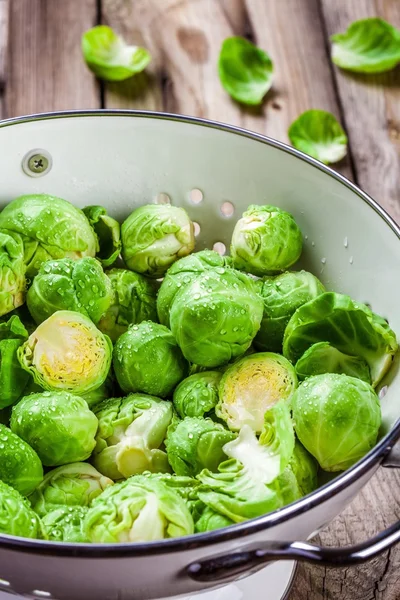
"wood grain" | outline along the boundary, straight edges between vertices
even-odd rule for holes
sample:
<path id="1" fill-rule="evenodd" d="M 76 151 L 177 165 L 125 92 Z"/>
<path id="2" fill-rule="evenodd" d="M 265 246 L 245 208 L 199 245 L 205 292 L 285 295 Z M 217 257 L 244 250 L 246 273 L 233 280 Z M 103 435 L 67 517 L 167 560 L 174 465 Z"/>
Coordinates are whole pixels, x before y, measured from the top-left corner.
<path id="1" fill-rule="evenodd" d="M 396 220 L 400 222 L 400 68 L 382 74 L 372 75 L 353 74 L 334 67 L 334 75 L 336 80 L 344 115 L 345 125 L 351 140 L 357 180 L 361 187 L 375 198 Z M 344 31 L 351 22 L 357 19 L 373 16 L 380 16 L 400 28 L 400 1 L 394 0 L 322 0 L 323 12 L 325 18 L 327 34 Z"/>
<path id="2" fill-rule="evenodd" d="M 292 121 L 302 112 L 311 108 L 320 108 L 334 113 L 340 121 L 341 116 L 332 79 L 330 61 L 327 54 L 319 0 L 286 0 L 280 3 L 273 0 L 246 0 L 246 7 L 256 43 L 267 50 L 274 61 L 275 77 L 271 97 L 264 105 L 262 112 L 263 122 L 259 123 L 251 116 L 246 116 L 245 123 L 250 129 L 261 129 L 266 134 L 286 142 L 287 138 L 287 130 Z M 347 176 L 352 177 L 351 168 L 347 159 L 337 168 Z"/>
<path id="3" fill-rule="evenodd" d="M 8 52 L 9 30 L 9 8 L 10 10 L 9 0 L 0 0 L 0 94 L 3 89 L 6 81 L 7 73 Z"/>
<path id="4" fill-rule="evenodd" d="M 7 116 L 48 111 L 82 108 L 95 108 L 100 106 L 99 86 L 93 76 L 86 67 L 81 54 L 81 36 L 84 31 L 94 25 L 97 19 L 96 0 L 74 0 L 55 2 L 51 0 L 12 0 L 10 16 L 10 39 L 12 40 L 5 96 Z"/>
<path id="5" fill-rule="evenodd" d="M 357 567 L 334 569 L 304 565 L 299 566 L 296 579 L 288 600 L 400 600 L 400 548 L 394 547 L 390 551 L 363 565 Z M 315 538 L 314 542 L 327 546 L 345 546 L 363 541 L 377 534 L 400 518 L 399 492 L 400 488 L 400 472 L 386 470 L 381 468 L 349 507 Z"/>
<path id="6" fill-rule="evenodd" d="M 272 0 L 162 0 L 102 0 L 102 20 L 116 29 L 131 43 L 145 45 L 154 57 L 147 74 L 133 79 L 122 85 L 106 84 L 105 105 L 111 107 L 138 108 L 176 112 L 214 119 L 243 126 L 287 142 L 287 130 L 291 122 L 305 109 L 316 107 L 331 111 L 340 118 L 323 32 L 320 7 L 317 0 L 286 0 L 280 3 Z M 218 58 L 222 41 L 230 35 L 247 35 L 269 52 L 275 63 L 275 83 L 261 109 L 246 109 L 241 107 L 228 96 L 221 86 L 217 71 Z M 337 167 L 347 176 L 353 176 L 347 160 Z"/>
<path id="7" fill-rule="evenodd" d="M 8 51 L 9 29 L 9 0 L 0 0 L 0 119 L 5 117 L 4 106 L 4 88 L 7 76 Z"/>

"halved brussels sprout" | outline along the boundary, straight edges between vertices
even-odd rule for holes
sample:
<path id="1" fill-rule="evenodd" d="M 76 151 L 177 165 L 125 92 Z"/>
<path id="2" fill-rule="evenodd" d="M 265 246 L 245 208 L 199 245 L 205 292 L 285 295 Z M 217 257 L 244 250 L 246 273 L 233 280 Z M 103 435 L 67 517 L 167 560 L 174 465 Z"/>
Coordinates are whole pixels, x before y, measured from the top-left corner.
<path id="1" fill-rule="evenodd" d="M 44 194 L 33 194 L 19 197 L 8 204 L 0 214 L 0 229 L 4 229 L 21 235 L 24 248 L 24 261 L 27 268 L 26 273 L 27 277 L 33 277 L 37 272 L 42 262 L 53 258 L 57 259 L 66 257 L 76 259 L 86 256 L 95 256 L 98 246 L 95 233 L 82 211 L 68 202 L 60 198 Z"/>
<path id="2" fill-rule="evenodd" d="M 146 320 L 157 321 L 156 302 L 156 289 L 151 281 L 139 274 L 125 269 L 112 269 L 106 273 L 110 280 L 113 292 L 113 301 L 110 307 L 101 319 L 98 325 L 99 329 L 109 336 L 111 340 L 115 343 L 120 335 L 126 332 L 130 324 L 136 324 Z"/>
<path id="3" fill-rule="evenodd" d="M 24 261 L 24 247 L 22 239 L 20 235 L 9 231 L 4 230 L 0 232 L 0 316 L 5 314 L 20 306 L 24 303 L 27 285 L 25 275 L 26 267 Z"/>
<path id="4" fill-rule="evenodd" d="M 301 254 L 303 241 L 302 234 L 296 222 L 291 214 L 277 207 L 269 205 L 251 205 L 236 224 L 232 235 L 231 252 L 235 267 L 259 276 L 278 273 L 287 269 L 298 260 Z"/>
<path id="5" fill-rule="evenodd" d="M 248 349 L 259 328 L 262 316 L 263 304 L 255 283 L 250 277 L 233 269 L 225 268 L 220 270 L 207 270 L 181 289 L 176 295 L 173 301 L 170 314 L 171 330 L 186 359 L 195 364 L 211 368 L 220 366 L 241 355 Z"/>
<path id="6" fill-rule="evenodd" d="M 281 352 L 285 329 L 293 313 L 303 304 L 325 292 L 324 286 L 313 274 L 303 270 L 298 272 L 286 272 L 275 277 L 266 276 L 260 284 L 260 293 L 264 302 L 264 310 L 260 328 L 254 340 L 254 344 L 259 350 Z"/>
<path id="7" fill-rule="evenodd" d="M 47 539 L 53 541 L 75 543 L 82 543 L 89 542 L 84 530 L 84 520 L 88 511 L 88 507 L 78 506 L 61 506 L 48 513 L 43 517 L 42 521 L 46 534 Z"/>
<path id="8" fill-rule="evenodd" d="M 326 292 L 297 309 L 291 318 L 285 331 L 283 346 L 283 354 L 294 363 L 299 359 L 309 347 L 318 342 L 328 342 L 342 353 L 360 357 L 368 363 L 373 388 L 376 386 L 391 366 L 394 354 L 398 351 L 398 345 L 395 334 L 384 319 L 370 310 L 366 305 L 354 301 L 348 296 L 332 292 Z"/>
<path id="9" fill-rule="evenodd" d="M 184 476 L 195 476 L 204 468 L 216 471 L 220 463 L 227 458 L 223 448 L 226 444 L 237 436 L 222 426 L 222 425 L 211 420 L 197 417 L 187 417 L 181 421 L 177 420 L 170 426 L 165 443 L 169 463 L 176 474 Z"/>
<path id="10" fill-rule="evenodd" d="M 199 489 L 198 494 L 199 498 L 205 505 L 234 522 L 239 522 L 262 515 L 283 506 L 284 502 L 279 483 L 277 483 L 278 476 L 275 469 L 277 462 L 272 458 L 269 449 L 258 441 L 253 431 L 248 425 L 244 425 L 240 431 L 238 438 L 224 447 L 225 453 L 233 458 L 220 464 L 216 473 L 205 469 L 197 476 L 203 484 Z"/>
<path id="11" fill-rule="evenodd" d="M 361 379 L 367 383 L 371 383 L 370 369 L 366 361 L 359 357 L 345 354 L 327 342 L 319 342 L 310 346 L 295 364 L 296 373 L 300 379 L 304 379 L 310 376 L 326 373 L 331 373 L 344 374 Z"/>
<path id="12" fill-rule="evenodd" d="M 160 481 L 138 475 L 116 484 L 94 500 L 85 520 L 85 532 L 92 543 L 146 542 L 166 538 L 179 537 L 193 533 L 194 529 L 193 519 L 185 502 L 177 493 Z"/>
<path id="13" fill-rule="evenodd" d="M 139 207 L 124 221 L 121 228 L 122 238 L 122 256 L 129 269 L 156 278 L 162 277 L 170 265 L 178 259 L 189 254 L 194 248 L 194 227 L 186 212 L 183 208 L 175 207 L 168 204 L 153 204 Z"/>
<path id="14" fill-rule="evenodd" d="M 157 306 L 158 318 L 163 325 L 170 326 L 170 311 L 172 303 L 178 291 L 195 279 L 200 274 L 207 270 L 215 268 L 218 274 L 222 274 L 225 267 L 232 265 L 232 259 L 226 256 L 222 256 L 217 252 L 206 249 L 189 255 L 178 260 L 170 266 L 165 275 L 157 296 Z"/>
<path id="15" fill-rule="evenodd" d="M 175 409 L 181 418 L 188 417 L 202 417 L 208 415 L 215 407 L 218 402 L 218 387 L 223 373 L 216 371 L 203 371 L 205 372 L 196 373 L 183 380 L 175 389 L 173 395 L 173 402 Z"/>
<path id="16" fill-rule="evenodd" d="M 108 215 L 106 209 L 100 206 L 92 205 L 84 208 L 83 211 L 97 235 L 99 244 L 99 250 L 96 255 L 104 267 L 109 267 L 115 262 L 120 254 L 122 247 L 120 232 L 120 223 Z"/>
<path id="17" fill-rule="evenodd" d="M 125 398 L 111 398 L 96 406 L 94 410 L 99 422 L 96 438 L 96 446 L 92 459 L 95 466 L 100 472 L 115 480 L 125 478 L 147 471 L 157 471 L 166 472 L 170 470 L 166 453 L 160 449 L 164 441 L 173 414 L 172 403 L 155 397 L 144 394 L 131 394 Z"/>
<path id="18" fill-rule="evenodd" d="M 10 426 L 12 431 L 28 443 L 38 454 L 44 465 L 49 466 L 61 465 L 73 462 L 82 461 L 88 458 L 95 446 L 95 436 L 98 424 L 97 418 L 89 409 L 86 401 L 79 397 L 66 392 L 44 392 L 25 396 L 18 404 L 13 407 Z"/>
<path id="19" fill-rule="evenodd" d="M 189 367 L 171 332 L 162 325 L 148 321 L 144 321 L 139 324 L 131 325 L 126 333 L 120 336 L 115 345 L 113 355 L 113 364 L 116 377 L 121 389 L 125 392 L 142 392 L 164 398 L 171 394 L 176 385 L 187 376 Z"/>
<path id="20" fill-rule="evenodd" d="M 53 260 L 42 263 L 38 273 L 34 278 L 27 295 L 27 304 L 30 312 L 38 325 L 57 311 L 64 310 L 76 311 L 88 317 L 96 324 L 110 306 L 112 298 L 111 282 L 104 273 L 99 262 L 91 256 L 76 260 L 68 259 Z"/>
<path id="21" fill-rule="evenodd" d="M 55 468 L 47 472 L 43 480 L 37 487 L 29 499 L 33 509 L 36 513 L 42 516 L 60 507 L 67 506 L 80 506 L 84 507 L 89 506 L 93 499 L 102 493 L 108 486 L 113 485 L 113 481 L 100 473 L 91 465 L 85 462 L 75 462 Z"/>
<path id="22" fill-rule="evenodd" d="M 243 425 L 247 424 L 257 433 L 261 432 L 264 425 L 264 415 L 268 408 L 272 407 L 281 399 L 289 401 L 297 385 L 297 377 L 294 368 L 289 361 L 279 354 L 269 353 L 256 353 L 239 360 L 232 364 L 225 372 L 221 380 L 219 388 L 219 401 L 216 407 L 216 415 L 225 421 L 230 429 L 234 431 L 240 430 Z"/>
<path id="23" fill-rule="evenodd" d="M 378 397 L 371 386 L 362 380 L 345 375 L 333 374 L 324 374 L 310 377 L 299 386 L 292 398 L 293 419 L 297 436 L 305 447 L 318 461 L 323 470 L 335 472 L 345 470 L 359 460 L 375 445 L 381 421 L 381 411 Z"/>
<path id="24" fill-rule="evenodd" d="M 13 315 L 9 320 L 0 323 L 0 409 L 4 408 L 13 404 L 26 392 L 30 379 L 29 375 L 21 366 L 18 360 L 17 354 L 18 348 L 28 339 L 28 333 L 18 316 Z"/>
<path id="25" fill-rule="evenodd" d="M 0 424 L 0 479 L 14 488 L 23 495 L 28 496 L 39 485 L 43 478 L 43 471 L 42 464 L 39 457 L 33 448 L 4 425 Z"/>
<path id="26" fill-rule="evenodd" d="M 23 368 L 30 372 L 37 384 L 48 390 L 63 390 L 83 394 L 87 393 L 100 387 L 107 378 L 111 364 L 112 352 L 112 344 L 108 337 L 101 333 L 89 318 L 79 313 L 71 311 L 57 311 L 38 326 L 28 339 L 18 350 L 18 358 Z"/>
<path id="27" fill-rule="evenodd" d="M 44 530 L 39 516 L 31 509 L 27 500 L 16 490 L 0 480 L 0 533 L 27 538 L 35 538 L 40 539 L 44 537 Z"/>

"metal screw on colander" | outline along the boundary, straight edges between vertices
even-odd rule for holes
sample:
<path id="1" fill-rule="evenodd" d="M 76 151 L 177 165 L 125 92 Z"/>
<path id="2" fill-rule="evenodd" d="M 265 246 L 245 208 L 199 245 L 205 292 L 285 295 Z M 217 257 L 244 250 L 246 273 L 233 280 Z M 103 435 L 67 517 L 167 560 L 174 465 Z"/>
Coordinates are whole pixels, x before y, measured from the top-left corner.
<path id="1" fill-rule="evenodd" d="M 42 176 L 48 173 L 52 166 L 52 160 L 50 155 L 47 151 L 40 149 L 36 149 L 28 152 L 24 157 L 22 163 L 22 168 L 26 174 L 32 177 L 37 177 Z"/>

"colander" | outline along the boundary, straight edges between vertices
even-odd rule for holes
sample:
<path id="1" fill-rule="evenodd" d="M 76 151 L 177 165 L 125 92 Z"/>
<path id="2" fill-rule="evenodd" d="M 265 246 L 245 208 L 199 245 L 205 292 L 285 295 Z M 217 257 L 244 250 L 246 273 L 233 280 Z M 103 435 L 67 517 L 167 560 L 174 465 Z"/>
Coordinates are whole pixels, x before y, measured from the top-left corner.
<path id="1" fill-rule="evenodd" d="M 0 205 L 22 194 L 44 192 L 62 197 L 81 207 L 90 204 L 103 204 L 114 217 L 123 220 L 137 205 L 154 202 L 167 202 L 184 207 L 196 224 L 197 250 L 207 247 L 227 252 L 234 224 L 249 204 L 273 204 L 292 212 L 304 233 L 304 251 L 298 267 L 312 271 L 331 289 L 351 295 L 385 317 L 395 331 L 400 332 L 400 229 L 376 202 L 342 176 L 309 157 L 277 141 L 235 127 L 199 119 L 167 114 L 126 111 L 89 111 L 35 115 L 0 122 Z M 145 600 L 195 592 L 223 584 L 265 567 L 265 587 L 268 591 L 268 563 L 284 559 L 306 560 L 327 564 L 353 564 L 370 558 L 400 540 L 399 523 L 359 546 L 339 549 L 319 548 L 304 542 L 343 510 L 383 462 L 399 467 L 400 454 L 394 445 L 400 434 L 400 377 L 398 360 L 378 391 L 382 401 L 383 423 L 380 441 L 360 462 L 310 495 L 282 509 L 250 521 L 213 532 L 151 543 L 108 545 L 69 544 L 0 536 L 0 589 L 32 597 L 63 600 Z"/>

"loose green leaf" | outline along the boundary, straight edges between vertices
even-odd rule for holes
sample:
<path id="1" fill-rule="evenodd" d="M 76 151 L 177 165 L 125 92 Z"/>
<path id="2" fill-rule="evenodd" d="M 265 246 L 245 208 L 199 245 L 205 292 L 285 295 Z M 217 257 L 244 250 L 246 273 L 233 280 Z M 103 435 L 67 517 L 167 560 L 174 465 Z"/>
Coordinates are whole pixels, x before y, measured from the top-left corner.
<path id="1" fill-rule="evenodd" d="M 123 38 L 119 36 L 108 26 L 101 25 L 92 28 L 84 33 L 82 37 L 82 50 L 84 58 L 88 66 L 94 73 L 98 77 L 110 81 L 121 81 L 129 78 L 145 69 L 151 60 L 151 56 L 147 50 L 140 47 L 127 45 Z"/>
<path id="2" fill-rule="evenodd" d="M 347 136 L 339 123 L 331 113 L 321 110 L 313 109 L 304 112 L 292 123 L 288 131 L 288 135 L 291 143 L 294 147 L 326 164 L 334 163 L 342 159 L 347 154 Z"/>
<path id="3" fill-rule="evenodd" d="M 218 67 L 220 80 L 224 88 L 233 98 L 239 102 L 250 105 L 257 105 L 261 103 L 263 98 L 270 88 L 272 84 L 273 68 L 273 63 L 268 54 L 247 40 L 241 37 L 231 37 L 224 40 L 221 48 Z"/>
<path id="4" fill-rule="evenodd" d="M 353 22 L 348 28 L 346 32 L 333 35 L 331 39 L 333 43 L 331 53 L 332 61 L 341 68 L 356 72 L 369 73 L 380 73 L 393 69 L 400 61 L 400 31 L 381 18 L 368 18 Z"/>
<path id="5" fill-rule="evenodd" d="M 348 296 L 332 292 L 326 292 L 297 309 L 286 327 L 283 345 L 283 355 L 295 364 L 309 347 L 319 342 L 326 341 L 343 353 L 362 358 L 369 366 L 372 384 L 374 388 L 390 368 L 394 356 L 398 349 L 398 345 L 395 334 L 384 319 L 370 310 L 366 305 L 354 301 Z"/>
<path id="6" fill-rule="evenodd" d="M 101 206 L 95 205 L 84 207 L 83 211 L 93 228 L 98 238 L 99 246 L 98 258 L 104 267 L 108 267 L 112 266 L 119 256 L 122 247 L 119 222 L 107 214 L 106 209 Z"/>

